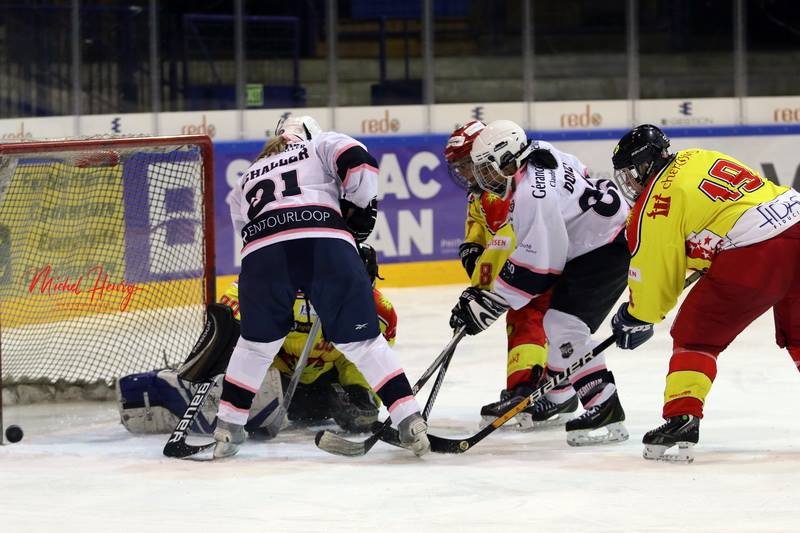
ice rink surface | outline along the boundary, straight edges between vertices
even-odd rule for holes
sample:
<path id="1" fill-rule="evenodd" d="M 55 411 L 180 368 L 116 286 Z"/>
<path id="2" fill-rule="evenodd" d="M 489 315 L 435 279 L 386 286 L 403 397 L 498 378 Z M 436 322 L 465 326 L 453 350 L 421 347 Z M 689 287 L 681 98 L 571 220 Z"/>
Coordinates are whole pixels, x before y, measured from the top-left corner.
<path id="1" fill-rule="evenodd" d="M 664 378 L 672 345 L 667 331 L 672 317 L 658 327 L 655 338 L 633 353 L 611 348 L 605 351 L 617 381 L 631 437 L 626 443 L 578 449 L 566 446 L 563 427 L 525 434 L 501 429 L 463 455 L 414 457 L 408 452 L 379 443 L 363 458 L 346 458 L 329 455 L 315 448 L 311 429 L 291 428 L 270 443 L 247 443 L 236 458 L 215 462 L 168 460 L 161 453 L 166 435 L 138 436 L 125 432 L 114 404 L 59 404 L 7 408 L 4 423 L 24 426 L 24 441 L 0 447 L 0 532 L 90 532 L 209 531 L 218 533 L 360 531 L 378 532 L 663 531 L 800 531 L 800 420 L 797 402 L 800 378 L 787 353 L 775 347 L 771 313 L 762 317 L 720 356 L 718 375 L 707 405 L 693 465 L 648 462 L 640 458 L 642 433 L 660 424 Z M 480 405 L 495 400 L 505 380 L 505 342 L 503 325 L 497 324 L 479 336 L 467 338 L 459 346 L 431 416 L 431 432 L 442 435 L 468 435 L 476 432 Z M 462 286 L 384 290 L 395 305 L 400 319 L 397 350 L 413 382 L 449 340 L 448 316 Z M 595 337 L 599 341 L 610 333 L 606 326 Z"/>

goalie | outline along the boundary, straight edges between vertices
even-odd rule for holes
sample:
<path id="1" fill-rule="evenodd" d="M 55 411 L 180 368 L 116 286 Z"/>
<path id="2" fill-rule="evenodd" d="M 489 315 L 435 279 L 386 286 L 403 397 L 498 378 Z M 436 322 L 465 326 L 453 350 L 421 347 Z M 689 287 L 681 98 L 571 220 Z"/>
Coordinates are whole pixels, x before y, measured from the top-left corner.
<path id="1" fill-rule="evenodd" d="M 377 420 L 380 401 L 356 366 L 338 351 L 320 334 L 313 347 L 288 412 L 288 421 L 310 424 L 321 423 L 332 419 L 345 431 L 364 432 Z M 117 382 L 117 392 L 122 423 L 131 433 L 170 433 L 183 414 L 193 394 L 190 382 L 180 378 L 177 370 L 163 369 L 124 377 Z M 303 293 L 298 293 L 294 308 L 295 325 L 276 356 L 255 398 L 245 429 L 255 438 L 267 424 L 283 399 L 283 389 L 288 383 L 308 336 L 314 311 L 308 308 Z M 192 433 L 212 434 L 221 390 L 221 379 L 217 379 L 212 391 L 193 424 Z M 375 287 L 373 290 L 381 332 L 391 345 L 395 340 L 397 317 L 392 305 Z M 220 299 L 220 303 L 209 307 L 219 321 L 239 322 L 238 283 L 234 281 Z M 222 375 L 238 335 L 238 326 L 233 339 L 221 345 L 213 357 L 218 361 L 207 362 L 216 370 L 208 371 L 210 375 Z M 368 245 L 360 243 L 359 251 L 373 285 L 379 276 L 375 249 Z"/>

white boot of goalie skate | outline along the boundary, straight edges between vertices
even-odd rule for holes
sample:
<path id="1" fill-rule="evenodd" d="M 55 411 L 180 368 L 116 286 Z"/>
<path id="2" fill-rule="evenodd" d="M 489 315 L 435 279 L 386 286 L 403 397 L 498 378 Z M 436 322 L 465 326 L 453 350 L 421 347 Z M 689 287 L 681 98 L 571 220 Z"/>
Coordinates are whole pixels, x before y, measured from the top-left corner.
<path id="1" fill-rule="evenodd" d="M 223 458 L 233 456 L 238 452 L 240 446 L 246 439 L 246 434 L 244 426 L 227 422 L 218 418 L 216 428 L 214 432 L 214 438 L 216 442 L 213 454 L 214 458 Z"/>

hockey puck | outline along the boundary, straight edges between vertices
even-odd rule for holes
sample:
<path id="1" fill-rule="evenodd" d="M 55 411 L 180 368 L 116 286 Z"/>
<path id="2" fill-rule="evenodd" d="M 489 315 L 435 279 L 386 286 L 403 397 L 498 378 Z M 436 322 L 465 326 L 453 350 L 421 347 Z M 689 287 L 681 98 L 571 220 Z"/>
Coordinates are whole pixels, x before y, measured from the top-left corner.
<path id="1" fill-rule="evenodd" d="M 23 437 L 23 432 L 22 428 L 17 425 L 11 425 L 6 428 L 5 433 L 6 438 L 9 442 L 14 443 L 19 442 Z"/>

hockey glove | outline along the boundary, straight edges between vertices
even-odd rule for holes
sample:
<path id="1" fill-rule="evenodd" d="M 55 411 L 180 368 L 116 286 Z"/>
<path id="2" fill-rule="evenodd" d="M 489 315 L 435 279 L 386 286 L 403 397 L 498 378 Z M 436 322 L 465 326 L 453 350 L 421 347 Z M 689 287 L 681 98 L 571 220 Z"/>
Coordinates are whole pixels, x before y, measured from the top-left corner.
<path id="1" fill-rule="evenodd" d="M 634 349 L 641 345 L 652 337 L 654 333 L 654 324 L 641 321 L 630 315 L 627 309 L 628 303 L 626 302 L 621 305 L 611 322 L 612 331 L 616 339 L 617 346 L 623 349 Z"/>
<path id="2" fill-rule="evenodd" d="M 468 275 L 471 278 L 475 268 L 477 261 L 483 253 L 484 249 L 482 246 L 476 243 L 468 242 L 464 242 L 459 247 L 459 254 L 462 264 Z"/>
<path id="3" fill-rule="evenodd" d="M 359 207 L 346 199 L 340 199 L 340 205 L 342 216 L 348 229 L 357 243 L 362 243 L 369 237 L 375 225 L 377 214 L 377 198 L 373 198 L 364 208 Z"/>
<path id="4" fill-rule="evenodd" d="M 548 169 L 554 169 L 558 167 L 558 163 L 554 155 L 549 150 L 542 148 L 534 148 L 531 153 L 528 159 L 536 167 Z"/>
<path id="5" fill-rule="evenodd" d="M 456 329 L 464 327 L 467 334 L 474 335 L 481 332 L 487 328 L 510 307 L 503 298 L 489 291 L 474 287 L 470 287 L 462 292 L 458 302 L 452 311 L 450 322 L 451 328 Z"/>

